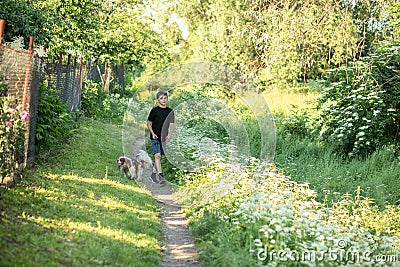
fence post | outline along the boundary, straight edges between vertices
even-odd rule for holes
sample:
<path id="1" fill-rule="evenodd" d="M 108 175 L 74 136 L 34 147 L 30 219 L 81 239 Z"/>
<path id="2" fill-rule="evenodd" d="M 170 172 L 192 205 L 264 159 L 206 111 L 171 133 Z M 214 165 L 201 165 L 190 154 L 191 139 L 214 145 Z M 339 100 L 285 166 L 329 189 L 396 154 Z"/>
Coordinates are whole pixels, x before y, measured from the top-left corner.
<path id="1" fill-rule="evenodd" d="M 5 21 L 4 19 L 0 19 L 0 45 L 1 45 L 3 40 L 3 36 L 5 25 Z"/>
<path id="2" fill-rule="evenodd" d="M 28 57 L 25 70 L 25 74 L 23 92 L 23 96 L 22 106 L 25 110 L 26 109 L 26 105 L 28 92 L 30 76 L 31 72 L 32 59 L 33 51 L 33 43 L 34 39 L 35 38 L 31 37 L 30 38 L 28 53 Z"/>
<path id="3" fill-rule="evenodd" d="M 28 56 L 25 69 L 24 85 L 23 90 L 22 108 L 31 112 L 31 110 L 29 110 L 31 102 L 31 96 L 30 83 L 32 71 L 33 46 L 34 39 L 31 35 L 30 39 L 28 51 Z M 28 161 L 29 141 L 30 133 L 30 119 L 29 116 L 26 122 L 26 128 L 24 150 L 24 156 L 23 169 L 27 165 Z M 26 107 L 27 102 L 29 103 L 29 107 Z"/>

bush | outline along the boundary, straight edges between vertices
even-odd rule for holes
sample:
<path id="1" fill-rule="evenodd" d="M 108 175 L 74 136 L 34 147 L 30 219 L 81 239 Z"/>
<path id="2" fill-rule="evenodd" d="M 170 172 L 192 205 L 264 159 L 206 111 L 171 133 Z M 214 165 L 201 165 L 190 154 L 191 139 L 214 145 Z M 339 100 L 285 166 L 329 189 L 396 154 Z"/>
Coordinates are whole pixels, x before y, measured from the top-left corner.
<path id="1" fill-rule="evenodd" d="M 352 62 L 346 67 L 342 67 L 331 71 L 329 79 L 327 80 L 329 87 L 324 90 L 319 101 L 321 112 L 320 120 L 321 124 L 320 134 L 323 139 L 333 143 L 339 150 L 350 155 L 365 155 L 374 150 L 379 146 L 393 143 L 399 141 L 400 119 L 399 115 L 400 105 L 400 77 L 397 73 L 400 63 L 399 47 L 393 45 L 381 47 L 376 53 L 357 62 Z"/>
<path id="2" fill-rule="evenodd" d="M 109 122 L 118 123 L 122 123 L 123 121 L 124 115 L 128 106 L 130 95 L 130 91 L 123 91 L 117 87 L 113 94 L 109 94 L 103 91 L 100 83 L 94 81 L 86 80 L 83 89 L 82 94 L 81 111 L 86 117 L 98 119 L 103 119 Z"/>
<path id="3" fill-rule="evenodd" d="M 82 91 L 81 108 L 81 112 L 86 116 L 92 118 L 96 118 L 100 116 L 101 116 L 102 110 L 102 103 L 106 97 L 106 94 L 102 91 L 101 84 L 97 82 L 88 80 L 84 80 L 83 90 Z"/>
<path id="4" fill-rule="evenodd" d="M 24 160 L 24 146 L 26 126 L 25 122 L 29 115 L 29 113 L 22 108 L 14 98 L 6 96 L 7 92 L 7 85 L 0 78 L 0 108 L 1 112 L 0 119 L 0 174 L 1 182 L 3 182 L 6 177 L 13 179 L 20 174 L 22 164 Z"/>
<path id="5" fill-rule="evenodd" d="M 310 125 L 313 120 L 305 109 L 299 109 L 299 107 L 295 105 L 291 105 L 290 114 L 286 116 L 283 114 L 275 114 L 276 124 L 277 122 L 277 127 L 280 133 L 285 136 L 289 135 L 291 136 L 295 136 L 300 138 L 304 138 L 308 136 L 312 133 L 313 129 Z"/>
<path id="6" fill-rule="evenodd" d="M 54 147 L 58 144 L 66 139 L 71 133 L 74 128 L 75 124 L 70 112 L 64 108 L 65 106 L 60 99 L 54 96 L 57 92 L 48 88 L 42 83 L 39 98 L 36 134 L 36 150 L 39 151 L 48 150 Z"/>

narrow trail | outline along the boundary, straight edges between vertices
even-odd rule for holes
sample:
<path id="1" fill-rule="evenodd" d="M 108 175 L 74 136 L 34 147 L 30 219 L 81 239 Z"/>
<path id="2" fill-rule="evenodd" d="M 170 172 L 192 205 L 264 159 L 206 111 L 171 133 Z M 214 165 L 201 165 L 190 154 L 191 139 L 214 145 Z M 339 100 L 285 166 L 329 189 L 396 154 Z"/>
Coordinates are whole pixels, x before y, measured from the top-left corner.
<path id="1" fill-rule="evenodd" d="M 198 260 L 198 256 L 195 245 L 195 241 L 189 230 L 188 222 L 177 201 L 169 184 L 162 185 L 150 182 L 148 178 L 151 174 L 151 170 L 145 170 L 143 174 L 144 178 L 142 182 L 151 191 L 152 195 L 158 202 L 162 209 L 160 217 L 164 234 L 164 240 L 163 245 L 164 249 L 162 263 L 162 267 L 199 267 L 201 266 Z M 136 141 L 133 146 L 133 150 L 137 151 L 144 148 L 145 138 L 143 137 Z"/>

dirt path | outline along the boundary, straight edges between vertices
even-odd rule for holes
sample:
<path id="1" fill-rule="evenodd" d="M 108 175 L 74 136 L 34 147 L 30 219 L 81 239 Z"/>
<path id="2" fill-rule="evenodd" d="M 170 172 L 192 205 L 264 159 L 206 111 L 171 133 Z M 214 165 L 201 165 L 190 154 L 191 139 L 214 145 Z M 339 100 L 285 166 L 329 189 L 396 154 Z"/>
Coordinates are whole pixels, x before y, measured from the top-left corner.
<path id="1" fill-rule="evenodd" d="M 192 236 L 188 227 L 188 222 L 179 205 L 175 196 L 174 196 L 170 186 L 168 183 L 164 185 L 157 184 L 150 182 L 147 178 L 151 175 L 151 170 L 145 170 L 143 182 L 147 188 L 151 191 L 153 197 L 158 201 L 161 208 L 161 221 L 165 239 L 163 244 L 164 248 L 162 263 L 162 267 L 196 267 L 201 266 L 197 259 L 198 255 L 196 251 L 194 238 Z M 143 138 L 136 141 L 134 145 L 134 151 L 138 151 L 139 149 L 143 149 L 145 139 Z"/>

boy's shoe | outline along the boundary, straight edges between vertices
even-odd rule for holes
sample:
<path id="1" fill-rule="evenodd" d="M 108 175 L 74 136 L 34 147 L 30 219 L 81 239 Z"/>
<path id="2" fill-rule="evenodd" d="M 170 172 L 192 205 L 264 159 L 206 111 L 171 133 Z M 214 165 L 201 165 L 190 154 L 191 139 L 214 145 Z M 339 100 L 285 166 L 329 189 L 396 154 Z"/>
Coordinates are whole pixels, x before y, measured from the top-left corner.
<path id="1" fill-rule="evenodd" d="M 165 184 L 166 182 L 164 176 L 163 177 L 162 173 L 160 173 L 158 174 L 159 182 L 157 183 L 161 184 Z"/>
<path id="2" fill-rule="evenodd" d="M 156 176 L 156 173 L 152 172 L 151 177 L 150 175 L 149 180 L 153 183 L 158 183 Z"/>

